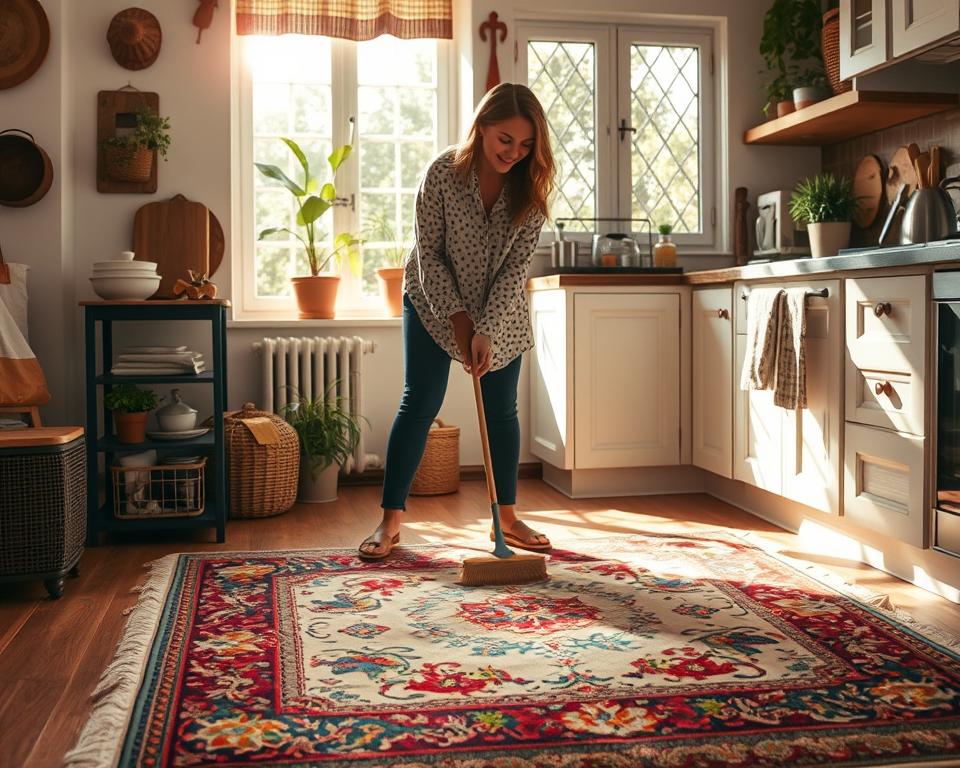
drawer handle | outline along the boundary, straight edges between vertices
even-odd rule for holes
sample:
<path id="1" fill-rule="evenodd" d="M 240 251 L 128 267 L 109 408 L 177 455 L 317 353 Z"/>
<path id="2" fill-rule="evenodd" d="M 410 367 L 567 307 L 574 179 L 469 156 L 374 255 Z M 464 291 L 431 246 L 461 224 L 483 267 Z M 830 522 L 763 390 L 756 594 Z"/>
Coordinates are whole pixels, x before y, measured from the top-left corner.
<path id="1" fill-rule="evenodd" d="M 729 311 L 725 308 L 721 308 L 717 310 L 717 315 L 719 319 L 729 319 Z"/>
<path id="2" fill-rule="evenodd" d="M 892 311 L 892 305 L 888 302 L 880 302 L 875 305 L 874 310 L 875 315 L 878 319 L 885 315 L 890 316 Z"/>
<path id="3" fill-rule="evenodd" d="M 875 392 L 878 396 L 883 395 L 891 396 L 893 391 L 893 387 L 889 381 L 885 381 L 881 382 L 877 382 L 875 385 Z"/>

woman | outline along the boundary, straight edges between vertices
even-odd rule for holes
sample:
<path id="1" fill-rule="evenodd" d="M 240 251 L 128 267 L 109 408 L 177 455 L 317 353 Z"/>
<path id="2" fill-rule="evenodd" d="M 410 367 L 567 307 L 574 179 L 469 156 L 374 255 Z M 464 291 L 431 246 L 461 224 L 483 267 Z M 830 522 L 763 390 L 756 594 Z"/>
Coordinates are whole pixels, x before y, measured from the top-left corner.
<path id="1" fill-rule="evenodd" d="M 461 361 L 465 370 L 480 376 L 501 519 L 508 544 L 537 552 L 551 549 L 549 540 L 517 519 L 515 507 L 520 438 L 516 401 L 522 353 L 534 346 L 524 285 L 528 266 L 547 212 L 547 201 L 553 186 L 554 166 L 543 109 L 534 94 L 524 85 L 504 83 L 489 91 L 478 106 L 465 142 L 436 157 L 427 170 L 416 200 L 416 243 L 405 265 L 403 323 L 405 384 L 402 399 L 388 442 L 382 503 L 382 524 L 358 547 L 361 559 L 382 560 L 399 541 L 400 515 L 425 446 L 428 431 L 443 402 L 451 358 Z"/>

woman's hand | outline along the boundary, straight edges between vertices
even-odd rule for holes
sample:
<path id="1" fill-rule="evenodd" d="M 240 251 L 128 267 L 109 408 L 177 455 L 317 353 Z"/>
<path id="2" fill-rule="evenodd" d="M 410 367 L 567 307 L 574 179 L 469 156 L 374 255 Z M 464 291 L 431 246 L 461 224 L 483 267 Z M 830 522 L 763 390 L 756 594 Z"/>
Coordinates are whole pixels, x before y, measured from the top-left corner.
<path id="1" fill-rule="evenodd" d="M 471 352 L 471 342 L 474 332 L 474 326 L 472 321 L 466 312 L 462 311 L 449 316 L 453 329 L 455 342 L 461 355 L 464 369 L 468 372 L 470 371 L 470 363 L 472 359 Z"/>
<path id="2" fill-rule="evenodd" d="M 471 359 L 474 363 L 476 368 L 475 375 L 481 377 L 490 370 L 492 363 L 492 354 L 490 338 L 482 334 L 476 333 L 472 336 L 471 345 Z"/>

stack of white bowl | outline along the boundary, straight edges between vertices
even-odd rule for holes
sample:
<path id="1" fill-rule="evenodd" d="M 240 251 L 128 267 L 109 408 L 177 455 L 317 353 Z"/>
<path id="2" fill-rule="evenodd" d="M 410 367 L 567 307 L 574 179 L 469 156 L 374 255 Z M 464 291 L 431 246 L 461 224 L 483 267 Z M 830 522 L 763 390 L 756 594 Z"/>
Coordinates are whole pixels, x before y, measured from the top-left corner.
<path id="1" fill-rule="evenodd" d="M 140 300 L 149 298 L 157 291 L 161 278 L 157 271 L 157 262 L 134 261 L 134 251 L 125 251 L 120 253 L 120 259 L 95 262 L 93 266 L 93 275 L 90 279 L 95 293 L 102 298 L 108 300 Z"/>

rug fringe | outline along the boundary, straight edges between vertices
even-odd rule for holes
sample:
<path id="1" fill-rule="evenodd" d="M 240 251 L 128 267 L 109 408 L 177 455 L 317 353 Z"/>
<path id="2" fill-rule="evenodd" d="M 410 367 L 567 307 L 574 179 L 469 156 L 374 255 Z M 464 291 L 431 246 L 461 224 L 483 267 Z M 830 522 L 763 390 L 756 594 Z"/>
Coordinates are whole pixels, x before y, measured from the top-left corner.
<path id="1" fill-rule="evenodd" d="M 139 688 L 169 586 L 175 572 L 179 554 L 172 554 L 147 563 L 150 572 L 146 580 L 132 591 L 138 591 L 140 595 L 130 614 L 112 661 L 103 673 L 91 697 L 93 708 L 75 746 L 64 757 L 64 768 L 108 768 L 116 765 Z"/>
<path id="2" fill-rule="evenodd" d="M 744 540 L 792 568 L 803 573 L 848 597 L 868 605 L 878 613 L 905 626 L 917 634 L 934 643 L 955 653 L 960 653 L 960 637 L 936 625 L 921 622 L 903 611 L 894 604 L 888 595 L 874 592 L 860 585 L 850 583 L 837 574 L 819 565 L 804 562 L 783 554 L 776 549 L 773 543 L 752 532 L 731 533 L 737 539 Z"/>

